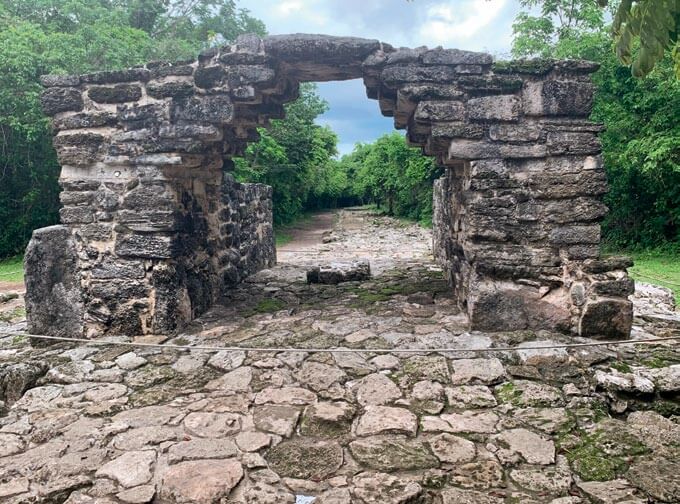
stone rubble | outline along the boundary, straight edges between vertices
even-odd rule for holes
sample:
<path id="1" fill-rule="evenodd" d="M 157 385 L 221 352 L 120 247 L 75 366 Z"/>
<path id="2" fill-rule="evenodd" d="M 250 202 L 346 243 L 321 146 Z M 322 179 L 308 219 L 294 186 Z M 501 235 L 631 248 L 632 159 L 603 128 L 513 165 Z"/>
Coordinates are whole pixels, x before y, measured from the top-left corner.
<path id="1" fill-rule="evenodd" d="M 574 342 L 572 338 L 549 331 L 522 331 L 487 334 L 467 330 L 440 269 L 427 254 L 427 230 L 363 211 L 340 211 L 334 242 L 310 247 L 310 253 L 281 253 L 282 263 L 249 278 L 195 324 L 167 342 L 180 345 L 244 346 L 242 351 L 205 352 L 149 348 L 85 347 L 63 344 L 34 348 L 22 337 L 0 336 L 0 382 L 5 408 L 0 415 L 0 501 L 10 504 L 37 503 L 320 503 L 543 504 L 680 502 L 677 474 L 680 457 L 679 344 L 672 342 L 601 349 L 521 350 L 526 347 Z M 313 261 L 364 256 L 377 266 L 370 280 L 330 285 L 306 283 L 305 272 Z M 674 328 L 642 317 L 648 303 L 637 308 L 635 334 L 663 336 L 678 335 Z M 359 354 L 248 351 L 250 347 L 358 348 Z M 470 354 L 469 349 L 519 345 L 519 351 Z M 377 353 L 376 348 L 411 348 L 413 353 Z M 458 351 L 437 354 L 427 349 L 444 345 Z M 26 328 L 22 322 L 0 326 L 13 332 Z M 428 315 L 413 310 L 413 306 L 429 307 Z"/>

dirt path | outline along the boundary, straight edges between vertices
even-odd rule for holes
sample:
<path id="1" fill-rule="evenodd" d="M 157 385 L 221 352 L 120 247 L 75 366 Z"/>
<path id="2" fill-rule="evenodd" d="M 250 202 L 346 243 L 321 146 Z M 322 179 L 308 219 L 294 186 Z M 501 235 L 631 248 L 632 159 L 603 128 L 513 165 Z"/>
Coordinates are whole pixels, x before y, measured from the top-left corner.
<path id="1" fill-rule="evenodd" d="M 308 248 L 312 246 L 321 244 L 324 233 L 332 231 L 337 215 L 337 211 L 324 211 L 312 215 L 310 219 L 304 220 L 287 229 L 287 233 L 293 238 L 287 243 L 276 248 L 278 252 L 291 253 L 296 250 Z"/>
<path id="2" fill-rule="evenodd" d="M 277 248 L 279 267 L 283 269 L 300 268 L 330 262 L 362 259 L 370 261 L 372 273 L 379 275 L 395 267 L 411 264 L 432 264 L 431 246 L 432 238 L 430 230 L 424 229 L 416 224 L 378 215 L 370 209 L 359 207 L 352 207 L 316 214 L 312 220 L 301 223 L 299 227 L 293 231 L 293 241 Z"/>
<path id="3" fill-rule="evenodd" d="M 4 293 L 15 292 L 19 292 L 23 293 L 25 289 L 25 286 L 23 282 L 8 282 L 0 281 L 0 294 Z"/>

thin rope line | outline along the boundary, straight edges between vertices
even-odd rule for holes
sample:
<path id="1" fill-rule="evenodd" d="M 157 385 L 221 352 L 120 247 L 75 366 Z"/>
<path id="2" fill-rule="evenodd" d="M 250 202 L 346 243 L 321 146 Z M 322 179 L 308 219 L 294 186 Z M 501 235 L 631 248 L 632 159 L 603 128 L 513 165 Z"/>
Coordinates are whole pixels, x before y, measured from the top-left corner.
<path id="1" fill-rule="evenodd" d="M 23 273 L 23 270 L 16 270 L 18 271 L 4 273 L 0 273 L 0 276 L 10 276 L 15 275 L 21 273 Z"/>
<path id="2" fill-rule="evenodd" d="M 665 283 L 673 286 L 680 287 L 680 283 L 676 283 L 671 281 L 655 277 L 647 275 L 633 271 L 630 273 L 634 276 L 638 276 L 649 279 L 654 280 L 661 283 Z"/>
<path id="3" fill-rule="evenodd" d="M 424 352 L 433 353 L 476 353 L 499 352 L 533 350 L 562 349 L 607 346 L 617 346 L 629 344 L 644 344 L 680 340 L 680 335 L 676 336 L 660 338 L 652 338 L 636 340 L 632 339 L 616 341 L 603 341 L 583 343 L 550 345 L 544 346 L 509 347 L 463 349 L 457 348 L 387 349 L 327 348 L 261 347 L 243 347 L 239 346 L 225 347 L 175 345 L 171 344 L 131 342 L 123 342 L 103 340 L 94 340 L 82 338 L 71 338 L 43 335 L 34 335 L 18 332 L 0 331 L 0 335 L 11 336 L 21 336 L 33 339 L 70 342 L 78 342 L 94 346 L 119 346 L 168 349 L 175 350 L 196 350 L 213 352 L 228 351 L 271 352 L 322 353 L 420 353 Z"/>

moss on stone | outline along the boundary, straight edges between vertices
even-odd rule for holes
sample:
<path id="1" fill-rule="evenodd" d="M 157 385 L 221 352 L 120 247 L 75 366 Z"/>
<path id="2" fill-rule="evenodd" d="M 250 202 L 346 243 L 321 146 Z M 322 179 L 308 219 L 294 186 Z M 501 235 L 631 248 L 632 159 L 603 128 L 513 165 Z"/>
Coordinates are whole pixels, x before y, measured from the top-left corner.
<path id="1" fill-rule="evenodd" d="M 610 367 L 620 372 L 625 373 L 630 373 L 632 372 L 632 368 L 627 363 L 619 361 L 617 361 L 610 364 Z"/>
<path id="2" fill-rule="evenodd" d="M 644 410 L 651 410 L 665 417 L 680 416 L 680 402 L 672 400 L 656 399 L 654 401 L 647 403 L 637 403 L 636 405 L 637 409 Z"/>
<path id="3" fill-rule="evenodd" d="M 12 310 L 7 312 L 0 313 L 0 322 L 4 322 L 9 323 L 19 319 L 26 318 L 26 312 L 24 307 L 17 307 Z"/>
<path id="4" fill-rule="evenodd" d="M 587 481 L 605 481 L 614 479 L 622 475 L 628 469 L 631 457 L 646 453 L 650 450 L 636 437 L 624 430 L 607 428 L 609 429 L 599 429 L 592 433 L 581 433 L 576 444 L 567 450 L 567 458 L 573 470 L 583 479 Z"/>
<path id="5" fill-rule="evenodd" d="M 511 404 L 515 406 L 519 406 L 519 399 L 522 395 L 522 391 L 518 390 L 516 386 L 512 382 L 508 382 L 496 387 L 495 392 L 497 400 L 501 403 L 506 403 Z"/>
<path id="6" fill-rule="evenodd" d="M 653 350 L 652 354 L 641 361 L 644 366 L 652 368 L 662 368 L 677 364 L 680 364 L 680 356 L 677 354 L 675 349 L 669 348 L 658 348 Z"/>
<path id="7" fill-rule="evenodd" d="M 272 298 L 261 299 L 254 307 L 244 311 L 243 316 L 247 318 L 259 314 L 273 313 L 281 310 L 286 307 L 286 303 L 280 299 Z"/>
<path id="8" fill-rule="evenodd" d="M 449 476 L 446 471 L 438 470 L 428 471 L 423 477 L 422 483 L 424 487 L 428 488 L 437 489 L 441 489 L 447 486 L 449 480 Z"/>

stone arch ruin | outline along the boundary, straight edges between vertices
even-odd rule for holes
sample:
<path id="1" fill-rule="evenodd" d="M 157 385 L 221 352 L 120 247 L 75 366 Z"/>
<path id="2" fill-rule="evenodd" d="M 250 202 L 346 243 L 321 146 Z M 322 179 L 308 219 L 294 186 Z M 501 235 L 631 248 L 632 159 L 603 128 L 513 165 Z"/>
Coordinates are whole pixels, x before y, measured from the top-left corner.
<path id="1" fill-rule="evenodd" d="M 444 265 L 459 304 L 467 313 L 473 330 L 551 329 L 588 336 L 617 337 L 629 334 L 633 308 L 627 297 L 633 289 L 625 260 L 600 258 L 600 222 L 607 210 L 600 200 L 607 189 L 598 136 L 601 126 L 588 121 L 594 89 L 589 76 L 597 66 L 583 61 L 524 61 L 494 64 L 490 55 L 453 49 L 397 49 L 376 40 L 310 35 L 259 37 L 247 34 L 226 47 L 207 50 L 194 61 L 148 64 L 144 67 L 78 76 L 45 76 L 42 106 L 53 121 L 54 143 L 61 166 L 61 225 L 35 231 L 26 256 L 27 309 L 30 332 L 73 337 L 123 334 L 172 333 L 209 308 L 223 293 L 247 275 L 275 263 L 270 187 L 256 184 L 239 184 L 229 174 L 233 158 L 259 137 L 256 129 L 284 115 L 284 104 L 296 99 L 300 82 L 363 78 L 369 98 L 378 100 L 382 114 L 394 117 L 395 128 L 406 129 L 409 141 L 446 168 L 446 175 L 435 183 L 435 257 Z"/>

